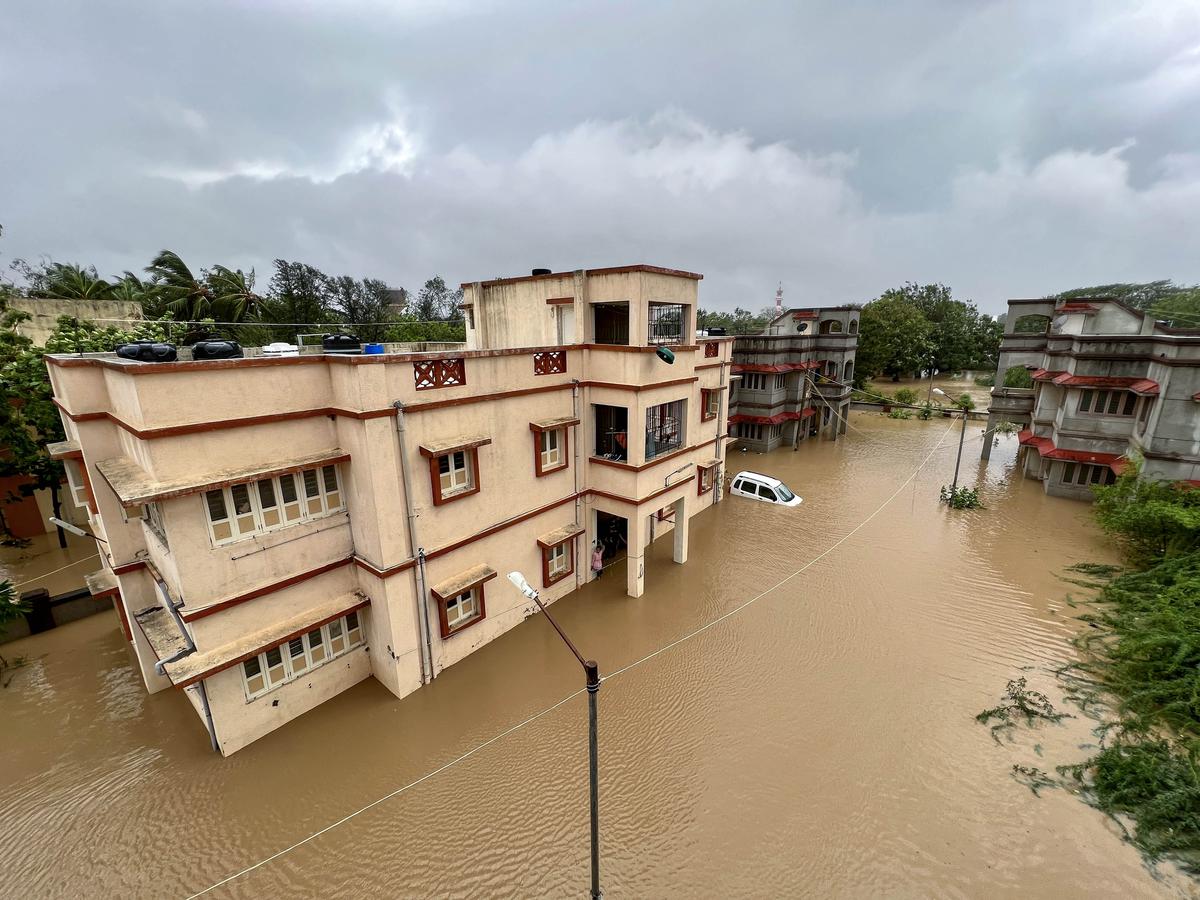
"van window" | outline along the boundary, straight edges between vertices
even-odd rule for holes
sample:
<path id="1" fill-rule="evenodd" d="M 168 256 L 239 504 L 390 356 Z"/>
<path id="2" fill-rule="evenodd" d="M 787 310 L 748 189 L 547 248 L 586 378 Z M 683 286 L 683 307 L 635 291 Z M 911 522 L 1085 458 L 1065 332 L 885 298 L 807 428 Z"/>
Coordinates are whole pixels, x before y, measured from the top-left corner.
<path id="1" fill-rule="evenodd" d="M 732 488 L 735 490 L 744 490 L 744 483 L 740 478 L 733 483 Z"/>
<path id="2" fill-rule="evenodd" d="M 781 500 L 788 502 L 793 499 L 795 495 L 786 486 L 781 484 L 776 490 Z"/>
<path id="3" fill-rule="evenodd" d="M 759 484 L 758 487 L 759 496 L 772 502 L 777 502 L 777 497 L 773 489 L 768 486 Z"/>

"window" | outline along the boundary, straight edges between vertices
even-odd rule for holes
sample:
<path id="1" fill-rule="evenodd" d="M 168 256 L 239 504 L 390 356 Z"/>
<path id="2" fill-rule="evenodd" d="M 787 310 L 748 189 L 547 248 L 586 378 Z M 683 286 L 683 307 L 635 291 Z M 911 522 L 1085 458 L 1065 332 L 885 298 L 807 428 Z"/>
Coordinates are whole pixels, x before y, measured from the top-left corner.
<path id="1" fill-rule="evenodd" d="M 785 389 L 786 377 L 784 374 L 777 374 L 774 379 L 774 390 L 779 391 Z"/>
<path id="2" fill-rule="evenodd" d="M 169 546 L 163 521 L 161 508 L 158 503 L 151 502 L 143 505 L 143 521 L 147 527 L 161 542 L 165 547 Z"/>
<path id="3" fill-rule="evenodd" d="M 478 586 L 446 599 L 443 604 L 445 636 L 468 625 L 482 617 L 482 586 Z"/>
<path id="4" fill-rule="evenodd" d="M 566 426 L 545 429 L 531 422 L 531 431 L 533 432 L 535 473 L 538 477 L 568 468 L 568 438 Z"/>
<path id="5" fill-rule="evenodd" d="M 1136 404 L 1137 396 L 1131 392 L 1122 390 L 1096 390 L 1087 389 L 1080 391 L 1079 412 L 1097 415 L 1131 416 Z"/>
<path id="6" fill-rule="evenodd" d="M 743 375 L 743 387 L 745 390 L 758 391 L 765 390 L 766 384 L 765 375 L 758 373 L 747 373 Z"/>
<path id="7" fill-rule="evenodd" d="M 1115 474 L 1109 466 L 1082 464 L 1068 462 L 1064 464 L 1060 480 L 1062 484 L 1083 486 L 1090 485 L 1112 485 L 1116 479 Z"/>
<path id="8" fill-rule="evenodd" d="M 673 523 L 675 520 L 675 508 L 673 504 L 659 509 L 656 513 L 656 519 L 660 522 L 668 522 Z"/>
<path id="9" fill-rule="evenodd" d="M 720 398 L 720 390 L 702 389 L 701 394 L 702 403 L 701 414 L 702 421 L 708 421 L 717 417 L 719 412 Z"/>
<path id="10" fill-rule="evenodd" d="M 738 433 L 740 438 L 758 441 L 762 440 L 762 426 L 757 424 L 747 423 L 739 423 L 738 428 Z"/>
<path id="11" fill-rule="evenodd" d="M 819 330 L 820 334 L 826 334 L 841 333 L 843 329 L 842 322 L 835 320 L 827 320 L 820 323 L 820 327 Z"/>
<path id="12" fill-rule="evenodd" d="M 782 425 L 775 424 L 770 426 L 769 435 L 770 439 L 777 439 L 781 437 L 782 429 Z"/>
<path id="13" fill-rule="evenodd" d="M 1138 433 L 1144 433 L 1146 429 L 1151 410 L 1154 403 L 1153 397 L 1143 397 L 1141 406 L 1138 412 L 1137 422 L 1136 426 Z"/>
<path id="14" fill-rule="evenodd" d="M 430 460 L 433 489 L 433 498 L 436 505 L 473 494 L 478 491 L 478 481 L 476 477 L 477 461 L 477 450 L 473 447 L 433 456 Z"/>
<path id="15" fill-rule="evenodd" d="M 244 660 L 241 667 L 246 698 L 252 700 L 294 679 L 303 673 L 330 661 L 363 643 L 363 632 L 358 611 L 354 611 Z"/>
<path id="16" fill-rule="evenodd" d="M 678 344 L 683 342 L 684 326 L 687 315 L 684 305 L 650 303 L 648 310 L 648 335 L 650 344 Z"/>
<path id="17" fill-rule="evenodd" d="M 760 484 L 757 487 L 757 491 L 760 497 L 771 502 L 777 502 L 777 497 L 773 489 L 766 485 Z"/>
<path id="18" fill-rule="evenodd" d="M 858 319 L 851 319 L 849 326 L 848 333 L 852 335 L 858 333 Z"/>
<path id="19" fill-rule="evenodd" d="M 715 478 L 716 465 L 705 467 L 699 467 L 699 473 L 698 486 L 697 491 L 700 496 L 713 490 Z"/>
<path id="20" fill-rule="evenodd" d="M 337 465 L 326 466 L 240 484 L 205 492 L 205 504 L 211 537 L 216 546 L 303 521 L 324 517 L 344 510 Z M 297 486 L 298 477 L 302 483 L 302 489 Z"/>
<path id="21" fill-rule="evenodd" d="M 650 460 L 656 457 L 679 449 L 683 446 L 684 434 L 683 424 L 686 411 L 686 401 L 679 400 L 673 402 L 657 405 L 647 409 L 646 422 L 645 460 Z"/>
<path id="22" fill-rule="evenodd" d="M 574 536 L 556 544 L 541 546 L 543 569 L 543 585 L 546 589 L 574 573 Z"/>
<path id="23" fill-rule="evenodd" d="M 471 489 L 471 475 L 467 451 L 457 451 L 437 457 L 440 491 L 443 498 Z"/>
<path id="24" fill-rule="evenodd" d="M 704 354 L 705 358 L 715 358 L 719 356 L 719 346 L 717 342 L 713 341 L 709 341 L 704 344 Z"/>
<path id="25" fill-rule="evenodd" d="M 83 461 L 76 459 L 65 459 L 64 466 L 73 503 L 78 507 L 89 509 L 86 477 L 83 471 Z"/>

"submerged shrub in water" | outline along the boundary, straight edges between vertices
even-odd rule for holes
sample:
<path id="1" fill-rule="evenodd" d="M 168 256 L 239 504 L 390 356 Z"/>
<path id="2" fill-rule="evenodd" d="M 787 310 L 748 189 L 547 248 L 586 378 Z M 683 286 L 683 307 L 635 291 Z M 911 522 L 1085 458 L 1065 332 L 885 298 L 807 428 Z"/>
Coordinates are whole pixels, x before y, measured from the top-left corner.
<path id="1" fill-rule="evenodd" d="M 977 509 L 984 508 L 977 489 L 962 487 L 953 489 L 942 486 L 940 493 L 940 501 L 947 503 L 952 509 Z"/>

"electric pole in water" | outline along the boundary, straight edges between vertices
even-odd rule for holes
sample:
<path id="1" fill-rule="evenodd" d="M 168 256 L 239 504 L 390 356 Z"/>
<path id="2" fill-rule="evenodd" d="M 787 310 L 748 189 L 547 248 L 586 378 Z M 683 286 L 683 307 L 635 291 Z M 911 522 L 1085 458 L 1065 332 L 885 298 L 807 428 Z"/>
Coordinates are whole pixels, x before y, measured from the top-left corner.
<path id="1" fill-rule="evenodd" d="M 961 462 L 961 457 L 964 444 L 966 426 L 968 417 L 968 411 L 962 408 L 962 424 L 960 432 L 960 440 L 958 448 L 958 455 L 956 459 L 956 464 L 951 493 L 952 497 L 957 487 L 957 483 Z"/>

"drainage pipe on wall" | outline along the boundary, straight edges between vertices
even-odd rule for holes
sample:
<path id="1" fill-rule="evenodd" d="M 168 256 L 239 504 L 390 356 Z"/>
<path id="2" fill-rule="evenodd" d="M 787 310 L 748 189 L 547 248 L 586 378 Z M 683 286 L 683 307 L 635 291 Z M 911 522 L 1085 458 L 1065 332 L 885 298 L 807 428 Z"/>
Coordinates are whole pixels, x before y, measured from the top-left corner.
<path id="1" fill-rule="evenodd" d="M 714 484 L 715 492 L 714 503 L 720 503 L 724 492 L 723 482 L 724 472 L 723 437 L 721 433 L 721 424 L 724 412 L 728 410 L 729 406 L 727 394 L 732 392 L 732 384 L 726 390 L 726 366 L 723 360 L 720 367 L 720 387 L 718 405 L 716 455 L 718 462 L 714 476 Z M 727 417 L 725 417 L 725 427 L 728 432 L 728 424 Z"/>
<path id="2" fill-rule="evenodd" d="M 190 633 L 187 629 L 172 599 L 161 574 L 148 560 L 147 567 L 162 598 L 164 604 L 186 642 L 186 646 L 170 656 L 155 663 L 155 671 L 161 676 L 166 677 L 165 665 L 183 658 L 196 652 L 196 646 Z M 215 726 L 203 679 L 197 682 L 198 693 L 212 748 L 215 752 L 220 752 Z"/>
<path id="3" fill-rule="evenodd" d="M 397 400 L 393 405 L 396 410 L 396 427 L 399 449 L 410 555 L 417 561 L 413 568 L 418 607 L 417 611 L 418 637 L 418 653 L 420 660 L 422 685 L 431 682 L 435 676 L 431 637 L 431 625 L 428 613 L 427 587 L 423 548 L 419 547 L 416 516 L 412 501 L 411 489 L 412 479 L 406 445 L 406 426 L 403 403 Z M 424 652 L 420 651 L 423 638 Z"/>
<path id="4" fill-rule="evenodd" d="M 572 426 L 574 433 L 574 450 L 573 481 L 575 497 L 574 503 L 575 511 L 575 523 L 584 527 L 584 532 L 585 539 L 587 534 L 586 523 L 581 522 L 583 505 L 579 482 L 580 474 L 580 426 Z M 586 549 L 586 562 L 581 565 L 578 553 L 578 538 L 575 538 L 576 546 L 574 564 L 577 588 L 583 584 L 584 571 L 590 571 L 590 563 L 591 549 L 589 545 Z M 572 417 L 580 420 L 579 405 L 580 379 L 572 379 Z"/>

